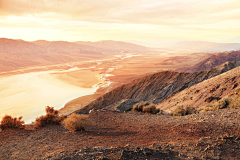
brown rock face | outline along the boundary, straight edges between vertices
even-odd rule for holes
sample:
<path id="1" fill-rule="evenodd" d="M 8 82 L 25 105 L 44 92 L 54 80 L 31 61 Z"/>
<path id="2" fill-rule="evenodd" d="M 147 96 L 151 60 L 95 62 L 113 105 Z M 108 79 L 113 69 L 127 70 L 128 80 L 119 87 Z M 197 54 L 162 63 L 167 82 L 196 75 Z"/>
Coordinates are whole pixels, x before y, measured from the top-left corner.
<path id="1" fill-rule="evenodd" d="M 126 103 L 126 100 L 130 100 L 132 102 L 127 107 L 127 104 L 124 106 L 126 110 L 131 108 L 133 104 L 142 101 L 151 101 L 156 104 L 162 101 L 168 97 L 173 95 L 185 89 L 205 80 L 216 76 L 240 65 L 238 62 L 228 62 L 217 67 L 197 72 L 193 73 L 182 73 L 166 71 L 148 75 L 135 80 L 127 84 L 121 86 L 105 94 L 89 104 L 81 110 L 75 111 L 78 113 L 88 113 L 90 109 L 115 108 L 121 106 L 121 101 Z M 123 111 L 120 107 L 119 110 Z"/>

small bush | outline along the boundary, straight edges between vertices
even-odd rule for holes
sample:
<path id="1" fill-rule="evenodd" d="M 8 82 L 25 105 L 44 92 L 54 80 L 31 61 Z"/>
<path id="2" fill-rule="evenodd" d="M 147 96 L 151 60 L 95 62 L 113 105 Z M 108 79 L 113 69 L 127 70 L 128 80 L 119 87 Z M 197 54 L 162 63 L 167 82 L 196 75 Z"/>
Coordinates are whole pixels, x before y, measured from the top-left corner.
<path id="1" fill-rule="evenodd" d="M 18 128 L 23 129 L 25 128 L 24 123 L 25 122 L 21 120 L 22 118 L 23 117 L 15 118 L 11 117 L 13 116 L 6 115 L 2 118 L 0 127 L 1 129 L 12 128 Z"/>
<path id="2" fill-rule="evenodd" d="M 85 127 L 92 125 L 92 122 L 87 118 L 90 116 L 86 115 L 82 115 L 73 113 L 71 115 L 62 121 L 62 124 L 65 128 L 74 132 L 77 131 L 84 131 L 85 129 Z"/>
<path id="3" fill-rule="evenodd" d="M 133 111 L 143 112 L 147 113 L 156 114 L 160 112 L 160 109 L 157 109 L 155 105 L 147 101 L 146 102 L 142 102 L 138 103 L 133 106 Z"/>
<path id="4" fill-rule="evenodd" d="M 149 104 L 151 105 L 146 106 L 143 108 L 143 112 L 147 113 L 156 114 L 160 112 L 160 110 L 159 108 L 158 110 L 154 104 Z"/>
<path id="5" fill-rule="evenodd" d="M 133 111 L 135 111 L 142 112 L 143 108 L 143 105 L 140 104 L 142 103 L 138 103 L 133 106 Z"/>
<path id="6" fill-rule="evenodd" d="M 187 106 L 185 110 L 186 114 L 187 115 L 192 114 L 196 114 L 198 111 L 194 108 L 190 106 Z"/>
<path id="7" fill-rule="evenodd" d="M 146 106 L 150 105 L 150 102 L 146 101 L 146 102 L 141 101 L 143 102 L 138 103 L 133 106 L 133 109 L 134 111 L 143 112 L 143 108 Z"/>
<path id="8" fill-rule="evenodd" d="M 174 110 L 173 110 L 171 114 L 174 116 L 182 116 L 186 115 L 186 111 L 181 107 L 179 106 Z"/>
<path id="9" fill-rule="evenodd" d="M 236 108 L 240 106 L 240 103 L 238 99 L 233 98 L 226 96 L 228 97 L 225 97 L 221 99 L 215 103 L 214 104 L 213 106 L 205 107 L 203 110 L 203 112 L 211 111 L 227 108 Z"/>
<path id="10" fill-rule="evenodd" d="M 43 127 L 47 125 L 48 124 L 61 124 L 61 122 L 68 116 L 62 115 L 60 117 L 57 110 L 54 110 L 54 107 L 50 107 L 48 106 L 45 108 L 46 114 L 45 116 L 41 116 L 37 118 L 36 118 L 34 127 L 37 128 Z"/>
<path id="11" fill-rule="evenodd" d="M 190 106 L 187 106 L 185 110 L 182 105 L 181 107 L 179 106 L 174 110 L 173 110 L 171 114 L 174 116 L 183 116 L 191 114 L 193 114 L 197 113 L 197 110 L 194 108 Z"/>

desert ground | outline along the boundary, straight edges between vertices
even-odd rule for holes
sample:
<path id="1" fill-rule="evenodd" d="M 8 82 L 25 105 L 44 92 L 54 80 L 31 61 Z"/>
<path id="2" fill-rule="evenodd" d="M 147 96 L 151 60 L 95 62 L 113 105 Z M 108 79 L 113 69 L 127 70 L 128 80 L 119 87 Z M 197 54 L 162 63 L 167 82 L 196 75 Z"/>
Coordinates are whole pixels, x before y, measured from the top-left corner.
<path id="1" fill-rule="evenodd" d="M 60 125 L 49 125 L 39 129 L 35 129 L 30 126 L 24 130 L 18 129 L 6 129 L 0 132 L 0 159 L 43 159 L 47 160 L 68 159 L 79 159 L 83 160 L 88 159 L 92 160 L 103 159 L 109 159 L 113 160 L 121 159 L 125 160 L 132 159 L 149 159 L 154 160 L 161 159 L 165 160 L 196 159 L 213 159 L 218 160 L 223 159 L 227 160 L 231 159 L 235 160 L 240 158 L 239 145 L 240 137 L 239 122 L 240 114 L 239 109 L 227 109 L 183 116 L 157 115 L 150 115 L 133 111 L 125 113 L 103 110 L 95 110 L 89 114 L 89 119 L 94 122 L 92 126 L 87 127 L 85 131 L 71 132 Z"/>

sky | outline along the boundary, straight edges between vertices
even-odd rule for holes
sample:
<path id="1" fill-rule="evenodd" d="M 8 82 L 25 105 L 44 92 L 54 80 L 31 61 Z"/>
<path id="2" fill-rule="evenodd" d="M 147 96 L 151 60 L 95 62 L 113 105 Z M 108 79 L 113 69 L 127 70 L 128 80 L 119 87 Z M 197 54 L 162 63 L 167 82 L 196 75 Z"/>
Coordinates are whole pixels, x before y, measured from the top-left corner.
<path id="1" fill-rule="evenodd" d="M 204 41 L 226 43 L 240 43 L 240 0 L 0 0 L 0 37 L 16 39 L 22 39 L 28 41 L 41 40 L 55 41 L 59 40 L 68 41 L 89 41 L 112 40 L 132 42 L 149 46 L 154 46 L 181 41 Z"/>

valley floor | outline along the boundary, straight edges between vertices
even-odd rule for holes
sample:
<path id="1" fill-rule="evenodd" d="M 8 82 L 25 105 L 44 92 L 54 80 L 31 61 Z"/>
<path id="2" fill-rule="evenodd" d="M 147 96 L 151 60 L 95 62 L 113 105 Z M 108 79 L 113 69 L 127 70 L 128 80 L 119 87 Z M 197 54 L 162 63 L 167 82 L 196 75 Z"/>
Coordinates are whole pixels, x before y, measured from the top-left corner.
<path id="1" fill-rule="evenodd" d="M 65 129 L 60 125 L 49 125 L 43 128 L 36 130 L 30 126 L 25 130 L 21 130 L 7 129 L 0 132 L 0 159 L 91 159 L 96 159 L 100 158 L 111 159 L 240 159 L 240 108 L 236 109 L 227 109 L 179 117 L 175 117 L 168 115 L 150 115 L 132 111 L 126 113 L 122 113 L 114 111 L 100 110 L 95 110 L 89 114 L 89 118 L 94 122 L 93 126 L 86 128 L 86 131 L 72 133 Z"/>

